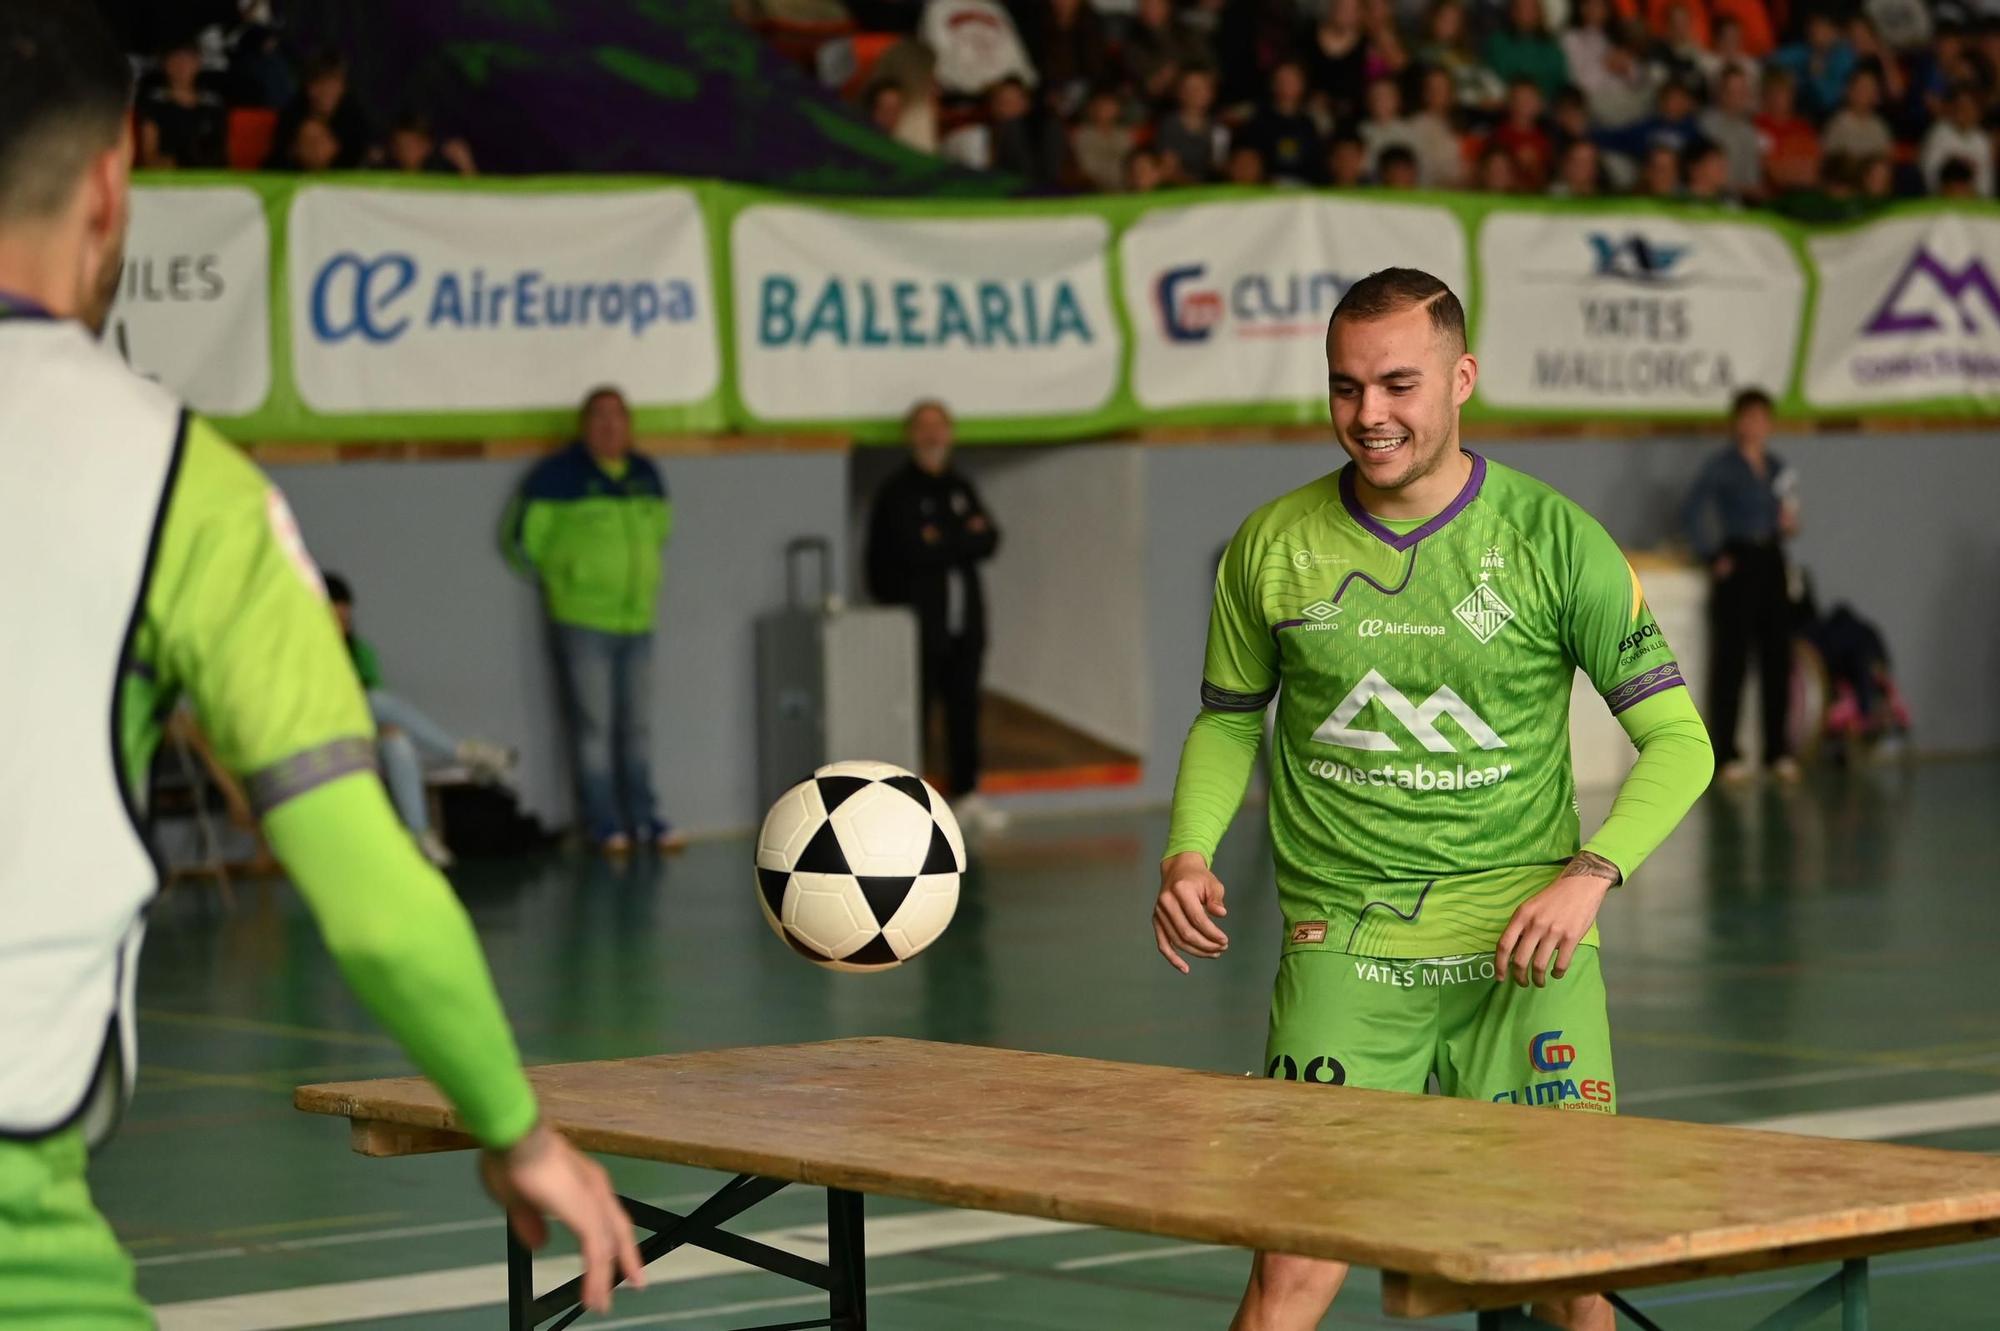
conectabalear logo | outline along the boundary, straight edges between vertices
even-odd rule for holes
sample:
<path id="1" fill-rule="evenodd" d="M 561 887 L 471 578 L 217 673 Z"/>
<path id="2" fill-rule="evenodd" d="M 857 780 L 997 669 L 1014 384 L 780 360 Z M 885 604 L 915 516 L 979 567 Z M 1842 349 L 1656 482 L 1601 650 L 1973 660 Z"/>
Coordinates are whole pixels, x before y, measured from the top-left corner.
<path id="1" fill-rule="evenodd" d="M 1983 302 L 1989 322 L 2000 324 L 2000 288 L 1981 259 L 1973 258 L 1958 266 L 1940 259 L 1925 245 L 1919 245 L 1893 282 L 1885 298 L 1862 327 L 1866 337 L 1947 331 L 1931 305 L 1912 306 L 1910 300 L 1928 291 L 1948 299 L 1958 316 L 1961 332 L 1972 335 L 1982 329 L 1969 298 L 1976 296 Z"/>

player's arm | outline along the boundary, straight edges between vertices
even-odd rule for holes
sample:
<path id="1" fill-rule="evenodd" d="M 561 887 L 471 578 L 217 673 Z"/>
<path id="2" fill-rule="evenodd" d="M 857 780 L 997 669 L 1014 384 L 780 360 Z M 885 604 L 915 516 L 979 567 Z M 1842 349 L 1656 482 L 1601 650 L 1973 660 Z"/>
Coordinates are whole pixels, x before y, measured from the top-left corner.
<path id="1" fill-rule="evenodd" d="M 1607 818 L 1550 887 L 1521 905 L 1500 940 L 1495 967 L 1522 983 L 1544 984 L 1551 970 L 1558 979 L 1566 971 L 1575 946 L 1588 931 L 1606 892 L 1628 880 L 1676 827 L 1713 776 L 1713 749 L 1669 645 L 1646 605 L 1636 574 L 1601 526 L 1580 523 L 1570 552 L 1563 631 L 1567 652 L 1592 681 L 1638 750 L 1638 759 L 1624 781 Z"/>
<path id="2" fill-rule="evenodd" d="M 1698 561 L 1705 565 L 1711 564 L 1716 558 L 1720 548 L 1708 537 L 1708 515 L 1716 494 L 1718 479 L 1715 463 L 1711 460 L 1700 469 L 1683 503 L 1680 516 L 1683 535 L 1689 550 Z"/>
<path id="3" fill-rule="evenodd" d="M 590 1301 L 607 1305 L 614 1264 L 635 1280 L 640 1270 L 630 1230 L 601 1171 L 537 1123 L 537 1108 L 469 920 L 445 881 L 425 863 L 396 818 L 375 771 L 371 723 L 360 685 L 283 502 L 255 469 L 204 422 L 191 418 L 148 592 L 142 649 L 163 680 L 187 691 L 220 760 L 244 778 L 268 839 L 309 906 L 338 966 L 364 1004 L 456 1105 L 464 1129 L 492 1151 L 512 1193 L 496 1188 L 528 1242 L 539 1241 L 539 1218 L 524 1213 L 545 1206 L 576 1230 L 585 1247 Z"/>
<path id="4" fill-rule="evenodd" d="M 969 481 L 963 481 L 963 488 L 968 504 L 968 511 L 958 528 L 959 553 L 962 559 L 975 562 L 990 559 L 997 551 L 1000 541 L 1000 533 L 983 504 L 977 491 Z"/>
<path id="5" fill-rule="evenodd" d="M 1189 968 L 1179 951 L 1215 958 L 1227 947 L 1227 937 L 1211 918 L 1225 916 L 1224 887 L 1211 870 L 1215 850 L 1242 803 L 1261 740 L 1265 710 L 1278 688 L 1278 660 L 1255 597 L 1253 541 L 1248 524 L 1229 545 L 1218 572 L 1207 642 L 1201 691 L 1202 705 L 1185 741 L 1176 780 L 1161 886 L 1154 913 L 1156 943 L 1165 959 L 1185 973 Z"/>

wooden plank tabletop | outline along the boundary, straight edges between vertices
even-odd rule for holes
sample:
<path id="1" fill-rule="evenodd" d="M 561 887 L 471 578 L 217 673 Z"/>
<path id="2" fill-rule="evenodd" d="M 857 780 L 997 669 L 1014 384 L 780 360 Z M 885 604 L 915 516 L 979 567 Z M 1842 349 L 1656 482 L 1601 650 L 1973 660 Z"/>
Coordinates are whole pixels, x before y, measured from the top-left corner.
<path id="1" fill-rule="evenodd" d="M 1620 1273 L 1648 1281 L 2000 1233 L 2000 1159 L 1980 1155 L 1360 1090 L 899 1039 L 856 1039 L 530 1068 L 547 1119 L 587 1150 L 980 1209 L 1019 1213 L 1210 1243 L 1338 1258 L 1400 1274 L 1384 1291 L 1393 1312 L 1439 1311 L 1447 1302 L 1433 1286 L 1489 1287 L 1460 1305 L 1502 1301 L 1509 1288 L 1610 1285 Z M 298 1108 L 355 1119 L 357 1148 L 384 1155 L 468 1145 L 440 1094 L 419 1077 L 301 1087 Z"/>

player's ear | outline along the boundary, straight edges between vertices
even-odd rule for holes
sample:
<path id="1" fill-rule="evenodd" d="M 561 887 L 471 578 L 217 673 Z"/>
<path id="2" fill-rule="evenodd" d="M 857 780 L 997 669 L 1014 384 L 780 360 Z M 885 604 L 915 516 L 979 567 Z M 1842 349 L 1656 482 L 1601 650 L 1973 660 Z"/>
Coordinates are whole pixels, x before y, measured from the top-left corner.
<path id="1" fill-rule="evenodd" d="M 1453 374 L 1453 394 L 1455 406 L 1463 407 L 1471 397 L 1475 388 L 1478 375 L 1478 367 L 1475 357 L 1466 352 L 1457 359 Z"/>
<path id="2" fill-rule="evenodd" d="M 83 185 L 85 218 L 92 240 L 101 246 L 122 238 L 129 208 L 130 175 L 135 143 L 130 118 L 123 122 L 117 140 L 90 158 Z"/>

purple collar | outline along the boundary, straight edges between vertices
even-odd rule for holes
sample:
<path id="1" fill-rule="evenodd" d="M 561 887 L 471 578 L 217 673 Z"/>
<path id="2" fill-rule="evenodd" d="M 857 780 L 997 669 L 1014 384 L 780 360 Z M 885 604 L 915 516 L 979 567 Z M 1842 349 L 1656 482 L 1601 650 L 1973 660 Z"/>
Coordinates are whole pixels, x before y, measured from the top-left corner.
<path id="1" fill-rule="evenodd" d="M 1355 469 L 1351 464 L 1340 471 L 1340 493 L 1343 505 L 1351 518 L 1366 531 L 1397 551 L 1407 550 L 1444 527 L 1460 514 L 1480 494 L 1487 471 L 1486 459 L 1468 450 L 1466 455 L 1472 459 L 1471 472 L 1463 488 L 1446 508 L 1420 527 L 1401 535 L 1386 527 L 1362 507 L 1355 490 Z"/>
<path id="2" fill-rule="evenodd" d="M 11 318 L 21 318 L 47 320 L 53 317 L 48 309 L 32 299 L 0 289 L 0 319 Z"/>

